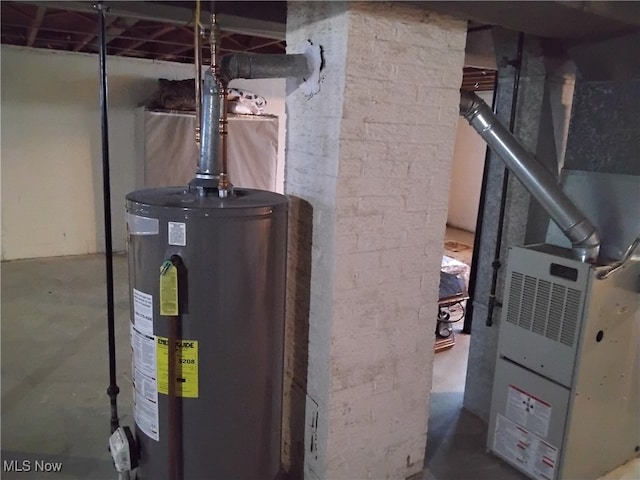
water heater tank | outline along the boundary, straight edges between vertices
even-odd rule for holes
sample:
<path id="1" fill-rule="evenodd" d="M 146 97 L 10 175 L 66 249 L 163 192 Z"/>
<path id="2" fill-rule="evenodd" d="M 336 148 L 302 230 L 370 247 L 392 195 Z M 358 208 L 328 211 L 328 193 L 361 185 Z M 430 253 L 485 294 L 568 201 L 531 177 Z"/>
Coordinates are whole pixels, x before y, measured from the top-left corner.
<path id="1" fill-rule="evenodd" d="M 239 189 L 229 198 L 221 199 L 216 196 L 200 196 L 184 187 L 139 190 L 127 195 L 127 221 L 129 245 L 129 271 L 131 291 L 131 334 L 134 380 L 134 414 L 140 457 L 137 478 L 144 480 L 168 479 L 170 448 L 177 449 L 179 476 L 182 480 L 237 479 L 274 480 L 280 469 L 287 215 L 287 197 L 271 192 Z M 178 443 L 169 439 L 168 350 L 169 322 L 178 322 L 179 331 L 176 344 L 176 418 Z M 171 258 L 181 260 L 173 280 L 177 282 L 179 316 L 171 316 L 160 304 L 161 289 L 172 288 L 162 279 Z"/>

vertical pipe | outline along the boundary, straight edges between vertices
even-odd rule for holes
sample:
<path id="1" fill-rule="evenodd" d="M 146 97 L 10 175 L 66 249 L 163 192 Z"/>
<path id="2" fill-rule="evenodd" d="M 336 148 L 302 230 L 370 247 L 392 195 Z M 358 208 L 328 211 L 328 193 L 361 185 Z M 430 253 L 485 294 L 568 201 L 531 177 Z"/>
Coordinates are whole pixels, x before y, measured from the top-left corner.
<path id="1" fill-rule="evenodd" d="M 486 326 L 491 327 L 493 324 L 493 314 L 496 304 L 496 297 L 498 273 L 501 266 L 500 258 L 504 225 L 504 219 L 506 208 L 507 194 L 509 178 L 509 170 L 505 167 L 504 172 L 498 221 L 496 244 L 494 252 L 494 260 L 492 264 L 492 276 L 491 287 L 488 305 L 488 313 L 486 321 Z M 515 73 L 509 124 L 509 132 L 513 134 L 515 125 L 515 121 L 517 110 L 517 104 L 521 72 L 524 40 L 524 33 L 520 32 L 518 38 L 517 54 L 515 62 L 516 74 Z"/>
<path id="2" fill-rule="evenodd" d="M 111 412 L 111 434 L 119 427 L 117 405 L 117 396 L 119 392 L 116 375 L 115 326 L 114 303 L 113 256 L 111 218 L 111 207 L 108 121 L 106 61 L 106 38 L 105 15 L 106 7 L 101 1 L 94 6 L 98 11 L 100 94 L 99 98 L 101 114 L 103 185 L 104 218 L 106 283 L 107 295 L 107 318 L 109 361 L 109 375 L 110 383 L 106 393 L 110 396 Z"/>
<path id="3" fill-rule="evenodd" d="M 177 408 L 176 383 L 177 383 L 176 364 L 176 353 L 178 334 L 178 328 L 179 316 L 172 316 L 167 318 L 169 324 L 168 343 L 167 347 L 168 357 L 168 370 L 167 377 L 168 385 L 167 389 L 168 401 L 168 470 L 168 480 L 178 480 L 178 454 L 180 449 Z"/>
<path id="4" fill-rule="evenodd" d="M 211 32 L 210 36 L 211 68 L 214 79 L 218 87 L 219 99 L 218 131 L 220 142 L 219 159 L 220 171 L 218 172 L 218 192 L 220 197 L 224 198 L 228 196 L 230 185 L 228 178 L 227 149 L 228 122 L 227 117 L 227 88 L 226 81 L 223 80 L 221 73 L 218 43 L 220 37 L 215 6 L 215 1 L 212 1 L 211 14 Z"/>
<path id="5" fill-rule="evenodd" d="M 202 62 L 201 55 L 200 30 L 200 17 L 201 13 L 200 6 L 200 0 L 196 0 L 195 16 L 194 21 L 194 52 L 195 74 L 195 96 L 196 118 L 196 130 L 195 134 L 196 144 L 200 146 L 201 124 L 201 84 L 202 80 L 201 75 Z"/>
<path id="6" fill-rule="evenodd" d="M 469 293 L 469 298 L 467 302 L 463 326 L 462 333 L 467 334 L 471 334 L 471 329 L 473 318 L 475 296 L 481 240 L 482 236 L 487 185 L 489 176 L 489 160 L 491 150 L 487 146 L 485 155 L 481 191 L 479 202 L 480 207 L 478 211 L 477 216 L 473 248 L 472 255 L 468 289 Z M 498 77 L 497 73 L 494 80 L 492 109 L 495 112 L 498 94 Z"/>
<path id="7" fill-rule="evenodd" d="M 219 110 L 219 104 L 218 88 L 211 71 L 206 71 L 204 77 L 201 113 L 202 126 L 200 148 L 200 154 L 197 171 L 197 175 L 201 178 L 213 179 L 217 177 L 219 167 L 217 163 L 219 147 L 219 140 L 217 132 L 213 130 L 215 118 L 217 124 L 217 118 Z"/>
<path id="8" fill-rule="evenodd" d="M 219 90 L 220 99 L 219 101 L 220 109 L 219 124 L 221 169 L 219 173 L 219 192 L 221 197 L 226 197 L 229 189 L 228 170 L 228 160 L 227 153 L 228 149 L 227 145 L 228 131 L 227 106 L 227 89 L 225 85 L 221 83 Z"/>

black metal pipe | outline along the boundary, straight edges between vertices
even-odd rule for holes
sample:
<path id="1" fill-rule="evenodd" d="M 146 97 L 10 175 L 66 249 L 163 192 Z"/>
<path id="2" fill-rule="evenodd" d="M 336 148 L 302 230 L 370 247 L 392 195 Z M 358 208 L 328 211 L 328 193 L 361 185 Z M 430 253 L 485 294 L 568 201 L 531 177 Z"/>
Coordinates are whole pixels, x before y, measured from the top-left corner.
<path id="1" fill-rule="evenodd" d="M 467 334 L 471 334 L 471 330 L 473 319 L 474 303 L 480 252 L 484 215 L 484 208 L 486 201 L 486 193 L 489 175 L 489 166 L 490 150 L 487 146 L 485 154 L 483 173 L 479 203 L 480 207 L 478 211 L 477 216 L 469 280 L 468 290 L 469 294 L 463 326 L 462 333 Z M 495 113 L 498 94 L 498 76 L 496 75 L 494 79 L 492 109 Z"/>
<path id="2" fill-rule="evenodd" d="M 501 195 L 501 200 L 498 221 L 496 244 L 494 252 L 494 256 L 490 294 L 488 304 L 488 313 L 486 321 L 486 326 L 491 327 L 493 324 L 493 314 L 497 303 L 496 299 L 497 283 L 498 276 L 501 265 L 501 251 L 507 198 L 507 194 L 509 179 L 509 171 L 505 166 L 504 171 Z M 514 131 L 517 108 L 517 104 L 522 64 L 524 37 L 524 32 L 519 32 L 516 59 L 514 63 L 515 69 L 515 74 L 509 124 L 509 132 L 513 133 Z"/>
<path id="3" fill-rule="evenodd" d="M 113 260 L 112 233 L 110 180 L 108 122 L 108 112 L 107 99 L 108 91 L 106 71 L 106 38 L 105 15 L 107 8 L 101 1 L 94 6 L 98 11 L 99 45 L 99 71 L 100 87 L 99 98 L 101 114 L 103 185 L 105 252 L 106 284 L 107 294 L 107 317 L 109 364 L 109 386 L 106 392 L 110 398 L 111 412 L 111 434 L 119 427 L 119 422 L 117 406 L 117 397 L 119 390 L 117 383 L 116 368 L 115 331 Z"/>
<path id="4" fill-rule="evenodd" d="M 301 54 L 264 54 L 238 53 L 236 54 L 230 54 L 222 57 L 220 66 L 223 77 L 228 81 L 239 78 L 253 79 L 274 78 L 305 78 L 309 76 L 311 72 L 305 55 Z"/>

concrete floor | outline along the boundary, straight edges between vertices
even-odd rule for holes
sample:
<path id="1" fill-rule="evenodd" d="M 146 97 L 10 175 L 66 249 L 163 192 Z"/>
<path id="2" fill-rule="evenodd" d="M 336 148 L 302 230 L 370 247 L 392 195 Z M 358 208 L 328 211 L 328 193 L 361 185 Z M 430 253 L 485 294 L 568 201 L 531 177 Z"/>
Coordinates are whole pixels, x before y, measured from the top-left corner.
<path id="1" fill-rule="evenodd" d="M 487 431 L 487 425 L 476 417 L 462 408 L 470 336 L 461 333 L 461 325 L 456 324 L 454 331 L 456 342 L 453 348 L 436 354 L 434 362 L 434 371 L 426 454 L 426 480 L 516 480 L 527 479 L 522 474 L 487 453 L 485 448 Z"/>
<path id="2" fill-rule="evenodd" d="M 518 471 L 486 452 L 487 425 L 476 417 L 462 408 L 470 337 L 461 333 L 462 323 L 454 324 L 454 332 L 456 343 L 453 348 L 436 354 L 433 369 L 433 379 L 427 444 L 425 462 L 426 466 L 424 480 L 518 480 L 527 478 Z M 640 459 L 636 459 L 597 480 L 640 480 Z M 473 247 L 473 233 L 447 226 L 444 242 L 456 242 Z M 470 265 L 471 261 L 472 249 L 452 249 L 445 243 L 445 254 Z"/>
<path id="3" fill-rule="evenodd" d="M 487 427 L 481 420 L 462 409 L 462 405 L 467 366 L 470 336 L 461 333 L 462 321 L 453 325 L 456 343 L 451 349 L 436 353 L 434 361 L 430 414 L 425 462 L 425 480 L 524 480 L 525 476 L 487 453 L 485 448 Z M 445 254 L 451 257 L 470 265 L 473 245 L 473 233 L 447 226 L 445 238 Z M 458 243 L 468 248 L 455 248 Z"/>
<path id="4" fill-rule="evenodd" d="M 2 286 L 1 365 L 2 461 L 34 461 L 63 462 L 60 473 L 2 472 L 1 479 L 34 480 L 96 480 L 117 478 L 107 450 L 110 412 L 107 394 L 108 376 L 104 258 L 98 255 L 79 256 L 6 262 L 2 264 Z M 461 409 L 469 337 L 459 334 L 454 349 L 436 355 L 425 476 L 427 480 L 517 480 L 525 477 L 485 452 L 486 425 Z M 126 258 L 121 255 L 115 258 L 116 335 L 120 418 L 122 424 L 133 426 L 130 368 L 129 307 Z M 606 480 L 638 480 L 640 473 L 637 461 L 611 474 Z"/>
<path id="5" fill-rule="evenodd" d="M 459 327 L 453 330 L 456 337 L 456 344 L 452 349 L 435 354 L 434 371 L 427 442 L 424 480 L 523 480 L 527 478 L 518 471 L 486 452 L 487 425 L 476 417 L 462 408 L 470 336 L 462 334 Z M 635 459 L 597 480 L 640 480 L 640 459 Z"/>
<path id="6" fill-rule="evenodd" d="M 2 291 L 1 364 L 2 460 L 62 462 L 62 471 L 58 473 L 35 473 L 2 472 L 3 479 L 117 479 L 106 445 L 110 431 L 110 408 L 106 391 L 109 382 L 107 341 L 104 260 L 102 256 L 92 255 L 6 262 L 2 264 Z M 130 348 L 128 324 L 129 308 L 126 258 L 121 254 L 114 259 L 118 358 L 119 409 L 122 423 L 132 425 L 131 410 Z"/>

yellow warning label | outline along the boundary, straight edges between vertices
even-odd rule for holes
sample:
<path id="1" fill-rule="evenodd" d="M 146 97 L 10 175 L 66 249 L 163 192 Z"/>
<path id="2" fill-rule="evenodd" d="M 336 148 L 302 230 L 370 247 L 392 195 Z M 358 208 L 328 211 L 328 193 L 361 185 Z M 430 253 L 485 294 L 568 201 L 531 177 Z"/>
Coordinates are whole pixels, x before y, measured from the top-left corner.
<path id="1" fill-rule="evenodd" d="M 171 262 L 166 261 L 161 268 L 160 283 L 160 315 L 167 316 L 176 316 L 179 314 L 178 309 L 178 272 L 176 267 Z"/>
<path id="2" fill-rule="evenodd" d="M 181 339 L 177 340 L 175 353 L 176 359 L 176 396 L 191 398 L 198 398 L 198 341 Z M 168 338 L 157 336 L 157 372 L 158 392 L 167 395 L 168 391 Z"/>

